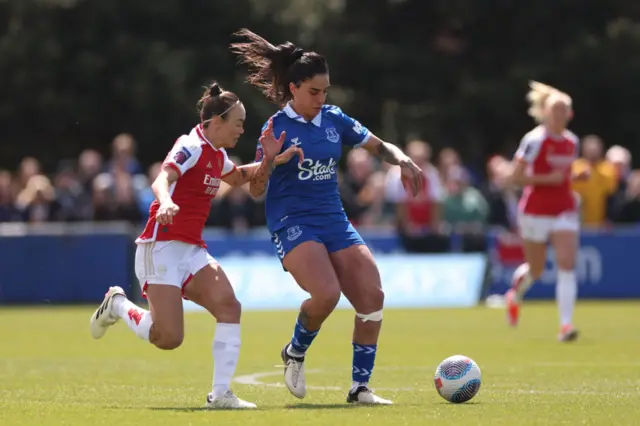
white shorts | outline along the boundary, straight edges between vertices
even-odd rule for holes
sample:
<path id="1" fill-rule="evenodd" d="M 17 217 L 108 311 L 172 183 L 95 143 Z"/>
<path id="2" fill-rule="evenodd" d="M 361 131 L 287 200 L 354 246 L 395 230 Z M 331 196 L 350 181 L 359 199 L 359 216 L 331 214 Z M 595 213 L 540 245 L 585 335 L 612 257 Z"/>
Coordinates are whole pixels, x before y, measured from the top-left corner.
<path id="1" fill-rule="evenodd" d="M 520 231 L 520 235 L 523 240 L 527 240 L 535 242 L 547 242 L 551 233 L 558 231 L 571 231 L 578 232 L 580 228 L 578 213 L 574 212 L 566 212 L 556 216 L 548 216 L 524 214 L 519 214 L 518 223 Z"/>
<path id="2" fill-rule="evenodd" d="M 183 298 L 185 287 L 197 272 L 215 260 L 205 248 L 199 246 L 177 241 L 161 241 L 142 244 L 138 244 L 135 256 L 135 272 L 142 290 L 142 294 L 146 297 L 146 290 L 149 285 L 158 284 L 171 285 L 182 289 Z"/>

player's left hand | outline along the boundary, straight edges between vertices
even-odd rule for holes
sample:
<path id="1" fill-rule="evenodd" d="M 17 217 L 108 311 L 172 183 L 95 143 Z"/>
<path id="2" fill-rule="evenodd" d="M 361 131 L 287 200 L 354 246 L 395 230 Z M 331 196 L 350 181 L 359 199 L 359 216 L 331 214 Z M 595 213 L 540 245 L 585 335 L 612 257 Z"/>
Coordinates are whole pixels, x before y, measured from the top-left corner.
<path id="1" fill-rule="evenodd" d="M 275 138 L 273 126 L 273 118 L 270 118 L 267 125 L 259 139 L 261 145 L 264 152 L 264 158 L 268 161 L 273 161 L 280 152 L 282 148 L 286 135 L 284 131 L 281 133 L 278 139 Z"/>
<path id="2" fill-rule="evenodd" d="M 424 177 L 423 172 L 411 159 L 407 158 L 400 163 L 401 171 L 401 178 L 403 185 L 407 191 L 411 192 L 414 197 L 418 195 L 422 188 L 424 183 Z"/>
<path id="3" fill-rule="evenodd" d="M 288 148 L 281 154 L 276 156 L 274 160 L 274 163 L 276 166 L 288 163 L 294 156 L 298 155 L 298 161 L 301 165 L 304 159 L 304 153 L 301 147 L 292 145 Z"/>

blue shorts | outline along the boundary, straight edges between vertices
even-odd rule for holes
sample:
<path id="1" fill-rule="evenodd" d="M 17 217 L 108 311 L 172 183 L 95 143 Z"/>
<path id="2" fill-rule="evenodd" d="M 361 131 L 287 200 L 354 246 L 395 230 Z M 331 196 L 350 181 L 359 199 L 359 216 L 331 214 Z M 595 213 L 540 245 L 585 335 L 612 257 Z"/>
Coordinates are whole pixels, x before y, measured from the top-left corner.
<path id="1" fill-rule="evenodd" d="M 292 225 L 278 230 L 273 233 L 271 240 L 274 245 L 277 255 L 281 261 L 287 254 L 297 246 L 308 241 L 315 241 L 324 245 L 329 253 L 335 252 L 349 247 L 353 245 L 364 245 L 365 243 L 359 234 L 349 221 L 345 220 L 343 221 L 326 223 L 320 223 L 316 225 L 303 224 L 297 225 Z"/>

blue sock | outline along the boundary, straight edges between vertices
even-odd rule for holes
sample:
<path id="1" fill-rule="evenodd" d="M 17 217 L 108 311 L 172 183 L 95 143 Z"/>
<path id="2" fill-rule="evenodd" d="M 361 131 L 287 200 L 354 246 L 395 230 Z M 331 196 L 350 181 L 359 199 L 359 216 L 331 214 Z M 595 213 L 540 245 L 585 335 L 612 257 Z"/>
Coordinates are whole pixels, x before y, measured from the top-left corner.
<path id="1" fill-rule="evenodd" d="M 352 379 L 354 384 L 368 384 L 373 370 L 377 351 L 377 345 L 361 345 L 354 342 L 353 345 L 353 362 Z"/>
<path id="2" fill-rule="evenodd" d="M 297 354 L 304 355 L 317 335 L 320 330 L 312 331 L 308 331 L 298 320 L 296 323 L 291 341 L 291 349 Z"/>

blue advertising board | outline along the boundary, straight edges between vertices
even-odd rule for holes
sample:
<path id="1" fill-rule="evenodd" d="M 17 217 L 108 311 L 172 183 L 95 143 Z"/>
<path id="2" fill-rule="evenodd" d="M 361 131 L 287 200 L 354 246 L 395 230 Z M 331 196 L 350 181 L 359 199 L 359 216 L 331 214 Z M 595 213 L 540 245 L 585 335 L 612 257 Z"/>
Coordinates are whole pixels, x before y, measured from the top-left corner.
<path id="1" fill-rule="evenodd" d="M 11 237 L 0 237 L 0 304 L 48 304 L 100 302 L 109 286 L 118 285 L 124 288 L 128 294 L 133 295 L 131 285 L 133 246 L 131 236 L 127 233 L 116 234 L 54 235 L 30 235 Z"/>
<path id="2" fill-rule="evenodd" d="M 576 269 L 579 286 L 579 298 L 590 299 L 607 299 L 640 298 L 640 283 L 633 270 L 634 266 L 639 260 L 638 249 L 640 245 L 640 232 L 632 230 L 602 233 L 582 233 Z M 554 260 L 554 251 L 549 248 L 546 269 L 541 278 L 529 291 L 526 297 L 532 299 L 547 299 L 555 297 L 555 289 L 557 269 Z M 491 285 L 489 293 L 496 294 L 502 294 L 509 288 L 512 275 L 517 265 L 504 263 L 497 259 L 491 249 Z M 497 240 L 493 235 L 489 241 L 490 247 L 494 248 Z"/>
<path id="3" fill-rule="evenodd" d="M 244 235 L 235 235 L 216 231 L 206 230 L 203 236 L 209 251 L 213 257 L 230 256 L 275 256 L 276 253 L 271 242 L 270 234 L 266 231 L 253 231 Z M 373 253 L 400 253 L 403 251 L 398 237 L 392 232 L 360 232 L 363 238 Z"/>
<path id="4" fill-rule="evenodd" d="M 138 231 L 128 226 L 64 225 L 29 227 L 0 225 L 0 304 L 35 303 L 95 303 L 100 301 L 109 285 L 121 285 L 131 295 L 139 295 L 138 285 L 133 274 L 133 240 Z M 483 255 L 469 256 L 458 253 L 414 256 L 404 255 L 398 238 L 391 233 L 363 233 L 363 237 L 374 253 L 382 275 L 388 306 L 466 306 L 477 299 L 475 288 L 480 284 L 485 268 L 480 266 Z M 211 254 L 218 258 L 231 277 L 245 307 L 262 309 L 276 306 L 277 302 L 270 302 L 270 295 L 277 293 L 282 307 L 295 307 L 304 295 L 280 267 L 267 232 L 255 232 L 242 236 L 234 236 L 216 231 L 207 230 L 204 235 Z M 640 245 L 640 229 L 629 229 L 595 233 L 583 232 L 577 267 L 580 299 L 640 298 L 640 286 L 633 268 L 638 258 L 637 249 Z M 506 291 L 516 264 L 504 262 L 495 255 L 496 235 L 491 233 L 488 237 L 490 269 L 487 294 L 501 294 Z M 551 249 L 546 271 L 540 281 L 532 287 L 527 297 L 547 299 L 554 297 L 556 269 Z M 462 296 L 465 292 L 473 296 L 470 300 Z"/>
<path id="5" fill-rule="evenodd" d="M 406 255 L 380 254 L 376 258 L 385 293 L 385 306 L 390 308 L 461 307 L 471 307 L 478 304 L 486 271 L 487 261 L 485 255 L 479 254 Z M 309 295 L 300 289 L 289 273 L 285 272 L 276 257 L 259 257 L 248 259 L 244 257 L 228 256 L 220 259 L 222 265 L 233 286 L 237 296 L 245 309 L 297 309 Z M 350 307 L 348 301 L 343 296 L 337 307 Z M 197 309 L 196 305 L 186 301 L 186 309 Z"/>

